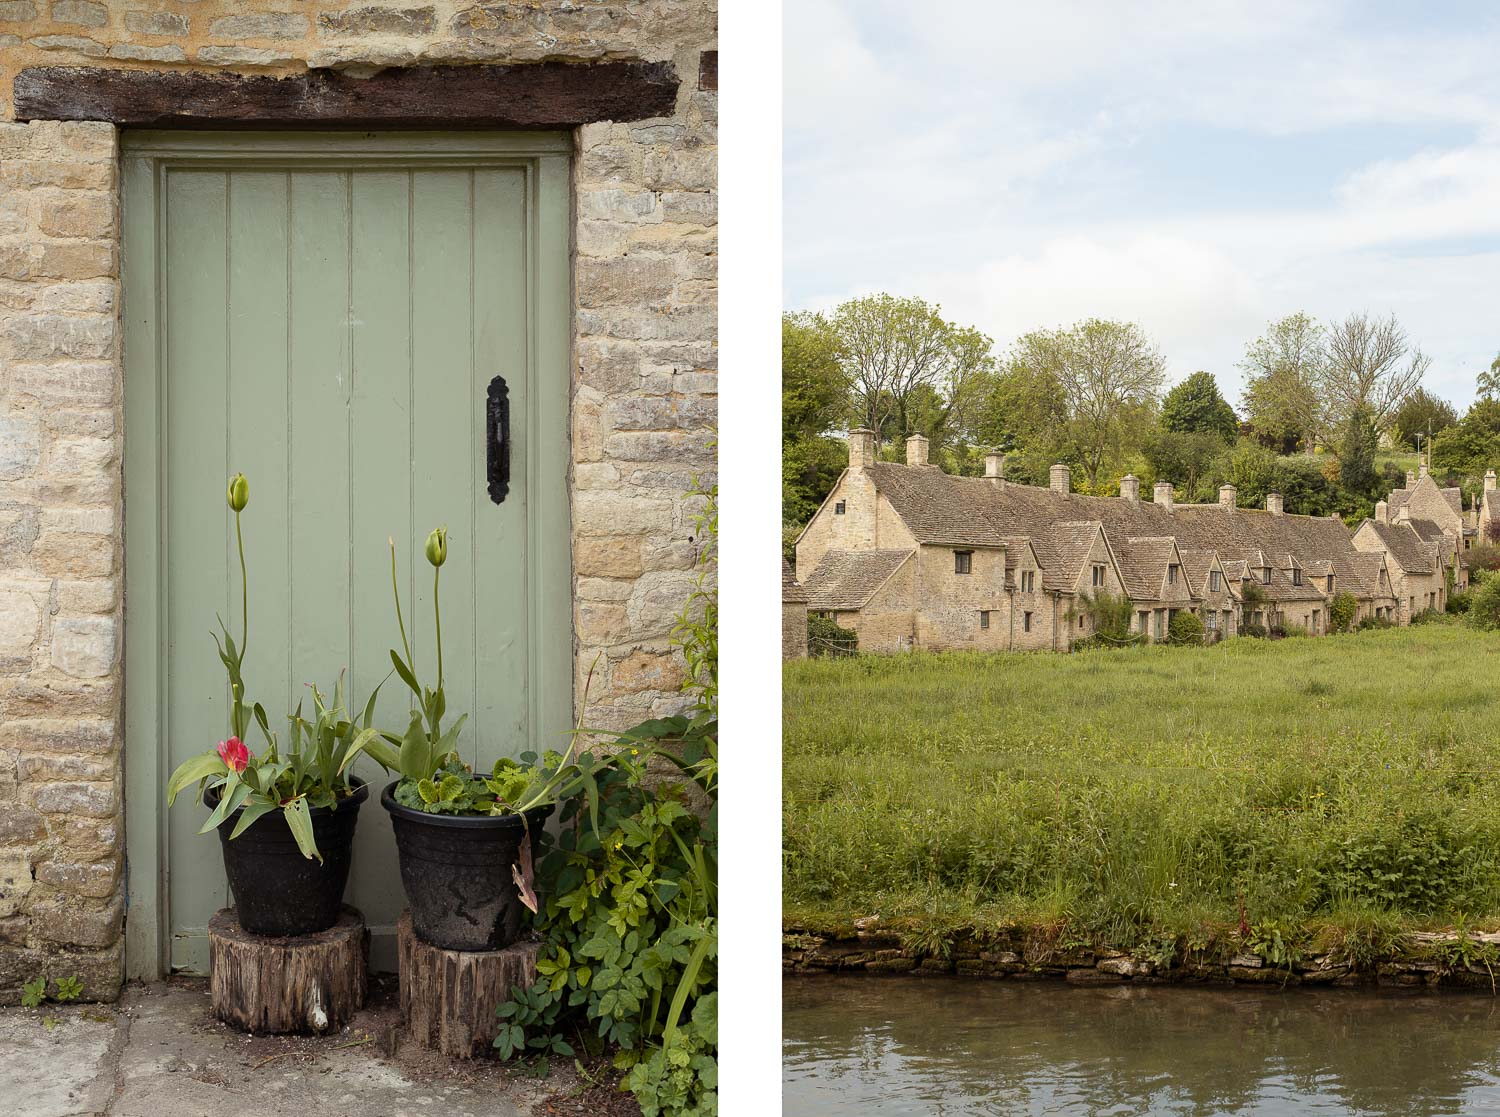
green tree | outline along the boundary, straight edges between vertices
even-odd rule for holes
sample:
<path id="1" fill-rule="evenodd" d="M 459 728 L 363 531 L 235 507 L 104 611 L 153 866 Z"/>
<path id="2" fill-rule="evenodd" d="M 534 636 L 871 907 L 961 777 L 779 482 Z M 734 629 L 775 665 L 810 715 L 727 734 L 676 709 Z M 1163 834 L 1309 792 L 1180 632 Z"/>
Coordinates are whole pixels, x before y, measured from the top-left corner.
<path id="1" fill-rule="evenodd" d="M 1339 469 L 1339 483 L 1346 493 L 1358 497 L 1372 496 L 1377 486 L 1377 475 L 1375 469 L 1375 457 L 1378 446 L 1378 435 L 1371 415 L 1364 407 L 1355 409 L 1345 422 L 1338 449 Z"/>
<path id="2" fill-rule="evenodd" d="M 1238 420 L 1233 410 L 1220 393 L 1214 377 L 1206 371 L 1197 371 L 1168 391 L 1162 403 L 1160 422 L 1165 431 L 1177 433 L 1212 433 L 1218 435 L 1224 443 L 1232 442 L 1238 434 Z"/>
<path id="3" fill-rule="evenodd" d="M 943 422 L 965 428 L 981 385 L 994 367 L 991 339 L 975 328 L 959 326 L 942 318 L 941 308 L 918 298 L 896 297 L 884 293 L 845 301 L 828 316 L 847 388 L 847 410 L 853 420 L 877 432 L 883 442 L 913 433 L 909 409 L 919 389 L 926 387 L 940 395 L 947 413 Z"/>
<path id="4" fill-rule="evenodd" d="M 1413 391 L 1394 413 L 1392 427 L 1395 438 L 1400 444 L 1415 449 L 1425 448 L 1429 433 L 1434 435 L 1457 422 L 1457 415 L 1452 406 L 1445 401 L 1419 387 Z"/>
<path id="5" fill-rule="evenodd" d="M 1477 393 L 1480 398 L 1490 399 L 1500 394 L 1500 356 L 1497 356 L 1486 371 L 1481 372 L 1477 378 Z"/>
<path id="6" fill-rule="evenodd" d="M 822 315 L 789 312 L 782 319 L 783 518 L 798 525 L 806 521 L 831 488 L 847 461 L 847 449 L 842 442 L 828 435 L 843 417 L 848 392 L 840 362 L 837 338 Z"/>
<path id="7" fill-rule="evenodd" d="M 1433 440 L 1431 456 L 1434 469 L 1472 477 L 1480 477 L 1487 469 L 1500 467 L 1500 399 L 1482 397 L 1474 402 L 1461 420 L 1436 435 Z"/>
<path id="8" fill-rule="evenodd" d="M 1024 368 L 1032 378 L 1053 379 L 1062 389 L 1068 416 L 1065 433 L 1070 459 L 1082 468 L 1089 488 L 1096 488 L 1107 461 L 1136 446 L 1158 405 L 1165 372 L 1165 357 L 1137 324 L 1089 318 L 1067 329 L 1041 330 L 1026 334 L 1015 343 L 1010 358 L 1011 366 Z"/>
<path id="9" fill-rule="evenodd" d="M 1329 604 L 1329 629 L 1334 632 L 1346 632 L 1351 630 L 1358 607 L 1357 597 L 1348 591 L 1339 591 Z"/>
<path id="10" fill-rule="evenodd" d="M 1149 481 L 1166 480 L 1181 488 L 1186 502 L 1201 499 L 1203 483 L 1227 449 L 1229 443 L 1217 433 L 1210 431 L 1181 432 L 1157 429 L 1146 438 L 1141 449 L 1150 471 Z"/>
<path id="11" fill-rule="evenodd" d="M 1261 442 L 1286 451 L 1301 443 L 1309 455 L 1313 454 L 1324 427 L 1324 411 L 1316 386 L 1327 360 L 1323 328 L 1312 317 L 1300 312 L 1269 323 L 1266 333 L 1249 345 L 1239 367 L 1248 375 L 1241 407 Z"/>

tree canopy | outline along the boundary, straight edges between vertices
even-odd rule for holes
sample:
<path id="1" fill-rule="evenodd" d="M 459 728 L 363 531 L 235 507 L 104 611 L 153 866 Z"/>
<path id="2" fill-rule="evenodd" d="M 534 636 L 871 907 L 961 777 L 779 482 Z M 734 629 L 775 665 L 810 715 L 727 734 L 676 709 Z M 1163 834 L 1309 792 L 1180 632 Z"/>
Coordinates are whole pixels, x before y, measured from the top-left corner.
<path id="1" fill-rule="evenodd" d="M 1215 378 L 1207 371 L 1197 371 L 1168 391 L 1163 401 L 1161 411 L 1161 426 L 1167 431 L 1179 433 L 1212 433 L 1227 441 L 1232 441 L 1238 434 L 1238 420 L 1233 409 L 1220 393 Z"/>

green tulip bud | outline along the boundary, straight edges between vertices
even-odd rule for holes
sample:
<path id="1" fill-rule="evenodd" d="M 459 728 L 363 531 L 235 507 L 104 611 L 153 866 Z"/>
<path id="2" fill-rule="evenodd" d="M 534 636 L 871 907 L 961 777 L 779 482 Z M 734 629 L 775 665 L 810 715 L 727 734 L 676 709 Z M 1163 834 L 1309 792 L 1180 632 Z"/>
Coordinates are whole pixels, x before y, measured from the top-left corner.
<path id="1" fill-rule="evenodd" d="M 447 528 L 438 528 L 433 530 L 426 540 L 425 551 L 427 559 L 435 568 L 439 568 L 444 564 L 447 554 Z"/>
<path id="2" fill-rule="evenodd" d="M 242 511 L 248 503 L 248 481 L 242 473 L 237 473 L 229 482 L 227 494 L 228 503 L 232 510 L 236 512 Z"/>

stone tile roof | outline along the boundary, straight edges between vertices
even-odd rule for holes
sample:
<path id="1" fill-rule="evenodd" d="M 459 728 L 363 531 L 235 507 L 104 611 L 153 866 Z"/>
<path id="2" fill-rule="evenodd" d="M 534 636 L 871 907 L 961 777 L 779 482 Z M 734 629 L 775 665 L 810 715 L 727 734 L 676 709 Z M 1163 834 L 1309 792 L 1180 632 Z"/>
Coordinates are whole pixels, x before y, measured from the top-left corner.
<path id="1" fill-rule="evenodd" d="M 1045 588 L 1072 591 L 1079 583 L 1079 578 L 1094 542 L 1102 527 L 1100 521 L 1063 521 L 1054 525 L 1051 535 L 1052 551 L 1055 557 L 1052 567 L 1047 569 L 1044 584 Z"/>
<path id="2" fill-rule="evenodd" d="M 1304 567 L 1321 558 L 1331 563 L 1339 585 L 1358 594 L 1366 590 L 1347 527 L 1336 517 L 1322 518 L 1244 509 L 1229 510 L 1221 505 L 1177 505 L 1172 512 L 1153 502 L 1060 493 L 1044 488 L 1007 482 L 1001 487 L 984 478 L 951 476 L 933 467 L 911 467 L 893 463 L 878 463 L 866 468 L 878 491 L 887 498 L 919 542 L 958 545 L 998 545 L 1019 535 L 1031 539 L 1046 573 L 1044 584 L 1049 588 L 1072 589 L 1059 583 L 1070 561 L 1057 552 L 1067 541 L 1057 535 L 1059 524 L 1099 522 L 1118 559 L 1123 540 L 1170 537 L 1182 548 L 1216 551 L 1223 563 L 1243 560 L 1259 567 L 1263 556 L 1292 556 Z"/>
<path id="3" fill-rule="evenodd" d="M 1174 539 L 1166 536 L 1132 537 L 1124 541 L 1121 563 L 1131 598 L 1160 598 L 1168 567 L 1175 555 Z"/>
<path id="4" fill-rule="evenodd" d="M 782 563 L 782 602 L 787 603 L 806 603 L 809 598 L 807 589 L 796 581 L 795 574 L 788 560 L 783 556 Z"/>
<path id="5" fill-rule="evenodd" d="M 1355 560 L 1355 564 L 1359 571 L 1363 584 L 1368 587 L 1372 596 L 1391 596 L 1389 591 L 1382 595 L 1379 589 L 1379 573 L 1383 566 L 1383 556 L 1379 553 L 1360 553 Z M 1336 583 L 1336 592 L 1345 588 Z"/>
<path id="6" fill-rule="evenodd" d="M 1407 521 L 1424 542 L 1436 542 L 1445 538 L 1445 534 L 1442 528 L 1433 520 L 1413 517 Z"/>
<path id="7" fill-rule="evenodd" d="M 1194 596 L 1201 597 L 1208 593 L 1208 575 L 1214 565 L 1216 554 L 1213 550 L 1185 548 L 1179 547 L 1179 554 L 1187 582 Z"/>
<path id="8" fill-rule="evenodd" d="M 1412 573 L 1432 573 L 1436 559 L 1435 547 L 1424 542 L 1410 523 L 1392 524 L 1367 519 L 1364 523 L 1370 525 L 1389 553 L 1404 571 Z"/>
<path id="9" fill-rule="evenodd" d="M 855 610 L 863 608 L 874 594 L 914 552 L 910 550 L 882 550 L 854 551 L 834 550 L 828 551 L 805 583 L 809 608 L 816 611 Z"/>
<path id="10" fill-rule="evenodd" d="M 1485 490 L 1482 495 L 1488 519 L 1500 519 L 1500 489 Z"/>

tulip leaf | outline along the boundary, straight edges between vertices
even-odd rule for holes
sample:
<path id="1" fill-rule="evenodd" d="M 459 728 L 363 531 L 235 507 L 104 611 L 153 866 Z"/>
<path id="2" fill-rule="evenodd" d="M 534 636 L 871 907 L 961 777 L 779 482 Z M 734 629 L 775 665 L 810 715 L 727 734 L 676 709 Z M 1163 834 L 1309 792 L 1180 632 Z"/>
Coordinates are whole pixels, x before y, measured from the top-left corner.
<path id="1" fill-rule="evenodd" d="M 323 859 L 317 848 L 313 833 L 312 823 L 306 798 L 300 795 L 282 808 L 288 824 L 304 857 L 318 860 L 321 864 Z"/>
<path id="2" fill-rule="evenodd" d="M 216 752 L 208 752 L 191 758 L 183 762 L 173 773 L 169 780 L 167 789 L 168 805 L 172 805 L 178 793 L 188 785 L 199 782 L 215 774 L 222 774 L 228 771 L 227 767 Z"/>
<path id="3" fill-rule="evenodd" d="M 390 656 L 397 674 L 406 685 L 420 698 L 422 694 L 422 690 L 410 668 L 405 663 L 394 649 L 390 649 Z"/>
<path id="4" fill-rule="evenodd" d="M 231 839 L 238 837 L 241 833 L 262 816 L 276 809 L 278 804 L 263 800 L 259 800 L 245 806 L 238 821 L 230 834 Z"/>
<path id="5" fill-rule="evenodd" d="M 431 777 L 435 767 L 431 746 L 423 730 L 420 715 L 414 715 L 401 744 L 399 761 L 402 774 L 407 778 L 417 780 Z"/>

